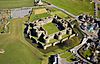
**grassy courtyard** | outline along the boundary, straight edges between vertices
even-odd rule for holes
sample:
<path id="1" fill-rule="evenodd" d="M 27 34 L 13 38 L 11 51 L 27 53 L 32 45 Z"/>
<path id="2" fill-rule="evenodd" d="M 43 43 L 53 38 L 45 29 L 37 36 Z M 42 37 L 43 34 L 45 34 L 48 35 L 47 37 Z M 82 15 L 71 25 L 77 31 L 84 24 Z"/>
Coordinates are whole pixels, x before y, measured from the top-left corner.
<path id="1" fill-rule="evenodd" d="M 74 14 L 77 15 L 84 13 L 90 14 L 93 15 L 93 10 L 94 12 L 93 7 L 93 2 L 92 4 L 88 1 L 90 0 L 83 0 L 85 1 L 79 0 L 44 0 L 47 1 L 55 5 L 68 11 L 69 12 Z"/>
<path id="2" fill-rule="evenodd" d="M 5 34 L 1 34 L 0 37 L 0 49 L 4 49 L 5 51 L 5 53 L 4 54 L 0 54 L 0 64 L 41 64 L 42 60 L 43 60 L 42 57 L 42 53 L 37 50 L 37 49 L 32 46 L 24 39 L 23 30 L 23 25 L 24 27 L 23 22 L 25 19 L 24 20 L 22 19 L 13 19 L 15 20 L 11 20 L 11 22 L 9 26 L 10 34 L 9 33 Z"/>
<path id="3" fill-rule="evenodd" d="M 56 25 L 52 23 L 49 23 L 43 26 L 43 27 L 48 33 L 48 35 L 52 34 L 59 31 L 59 30 L 56 26 Z"/>
<path id="4" fill-rule="evenodd" d="M 11 8 L 24 7 L 33 6 L 33 4 L 34 0 L 0 0 L 0 7 L 1 9 L 4 8 L 8 8 L 6 9 Z"/>

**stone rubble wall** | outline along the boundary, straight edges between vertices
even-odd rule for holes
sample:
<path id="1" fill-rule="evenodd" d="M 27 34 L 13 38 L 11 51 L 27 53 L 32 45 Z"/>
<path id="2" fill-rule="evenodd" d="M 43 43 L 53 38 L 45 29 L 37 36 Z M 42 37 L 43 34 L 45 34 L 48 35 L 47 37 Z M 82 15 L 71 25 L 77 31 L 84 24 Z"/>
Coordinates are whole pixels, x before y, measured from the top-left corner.
<path id="1" fill-rule="evenodd" d="M 46 48 L 52 46 L 52 44 L 48 44 L 43 47 L 44 49 L 44 50 L 48 49 Z"/>
<path id="2" fill-rule="evenodd" d="M 39 26 L 42 26 L 53 21 L 53 18 L 49 18 L 47 17 L 46 19 L 36 20 L 34 23 Z"/>
<path id="3" fill-rule="evenodd" d="M 42 35 L 40 34 L 44 34 L 44 37 L 43 37 L 45 45 L 42 45 L 45 50 L 47 47 L 54 46 L 59 43 L 64 42 L 64 41 L 73 37 L 77 35 L 75 34 L 73 34 L 72 31 L 73 31 L 71 27 L 68 27 L 68 22 L 64 22 L 61 18 L 60 20 L 58 18 L 57 22 L 59 22 L 63 25 L 64 28 L 65 26 L 65 29 L 61 31 L 48 35 L 46 30 L 42 27 L 43 29 L 43 31 L 40 30 L 40 26 L 44 26 L 42 25 L 49 23 L 53 21 L 53 18 L 46 18 L 48 19 L 44 19 L 40 21 L 38 20 L 33 23 L 35 25 L 36 23 L 36 26 L 33 26 L 33 29 L 37 30 L 35 31 L 38 38 Z M 58 41 L 51 44 L 49 44 L 49 42 L 52 38 L 53 40 L 55 35 L 58 37 L 56 38 Z M 64 39 L 62 39 L 62 35 L 66 35 L 64 34 L 69 34 L 70 36 Z M 30 38 L 33 36 L 29 35 Z M 39 42 L 37 39 L 36 41 L 39 43 Z M 29 30 L 28 31 L 29 33 Z M 41 44 L 41 43 L 40 42 L 40 44 Z M 58 20 L 59 20 L 59 21 L 58 21 Z"/>

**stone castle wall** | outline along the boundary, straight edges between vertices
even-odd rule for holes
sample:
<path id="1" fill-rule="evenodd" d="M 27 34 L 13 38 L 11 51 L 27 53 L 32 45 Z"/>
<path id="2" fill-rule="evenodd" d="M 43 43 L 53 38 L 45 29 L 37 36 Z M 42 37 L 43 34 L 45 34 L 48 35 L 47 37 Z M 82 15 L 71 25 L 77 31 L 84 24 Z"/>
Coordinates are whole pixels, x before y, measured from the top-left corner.
<path id="1" fill-rule="evenodd" d="M 76 35 L 71 32 L 73 31 L 71 27 L 68 26 L 68 22 L 61 19 L 57 20 L 57 22 L 60 22 L 65 29 L 61 31 L 48 35 L 46 30 L 42 27 L 42 31 L 40 28 L 40 26 L 44 26 L 42 25 L 49 23 L 53 21 L 53 18 L 46 18 L 48 19 L 38 20 L 33 23 L 34 26 L 33 27 L 34 31 L 35 29 L 36 35 L 38 38 L 42 35 L 41 34 L 45 35 L 43 37 L 45 45 L 42 45 L 45 50 L 47 47 L 54 46 L 59 43 L 60 43 L 66 40 L 67 39 L 69 39 L 75 36 Z M 57 39 L 58 41 L 51 44 L 49 44 L 49 42 L 51 39 Z M 68 38 L 62 39 L 62 35 L 66 35 L 64 34 L 69 34 L 70 36 Z M 36 41 L 39 43 L 39 42 L 37 39 Z M 28 31 L 29 33 L 29 30 Z M 55 37 L 56 35 L 56 38 Z M 30 38 L 31 38 L 31 37 L 30 36 Z"/>

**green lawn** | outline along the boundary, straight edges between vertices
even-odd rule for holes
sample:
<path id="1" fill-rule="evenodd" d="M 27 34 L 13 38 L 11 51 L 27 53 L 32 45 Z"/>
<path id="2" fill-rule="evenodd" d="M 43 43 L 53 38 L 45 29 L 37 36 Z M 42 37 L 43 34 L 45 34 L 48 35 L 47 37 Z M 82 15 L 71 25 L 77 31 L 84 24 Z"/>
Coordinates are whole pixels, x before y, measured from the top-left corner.
<path id="1" fill-rule="evenodd" d="M 88 50 L 87 50 L 83 52 L 83 56 L 86 58 L 90 56 L 91 56 L 92 52 L 89 48 Z"/>
<path id="2" fill-rule="evenodd" d="M 100 9 L 98 13 L 98 18 L 100 18 Z"/>
<path id="3" fill-rule="evenodd" d="M 29 21 L 32 21 L 30 22 L 43 18 L 50 16 L 52 16 L 48 13 L 42 13 L 44 14 L 40 14 L 34 15 L 36 14 L 31 14 Z"/>
<path id="4" fill-rule="evenodd" d="M 4 32 L 4 25 L 0 24 L 0 32 Z"/>
<path id="5" fill-rule="evenodd" d="M 0 8 L 8 8 L 6 9 L 11 8 L 20 7 L 24 7 L 33 6 L 33 4 L 34 0 L 0 0 Z"/>
<path id="6" fill-rule="evenodd" d="M 92 48 L 90 46 L 87 50 L 83 50 L 83 48 L 86 46 L 83 46 L 79 51 L 80 54 L 85 58 L 90 57 L 92 54 Z"/>
<path id="7" fill-rule="evenodd" d="M 75 33 L 78 33 L 80 38 L 82 38 L 84 36 L 84 32 L 83 32 L 80 30 L 78 21 L 75 20 L 71 22 L 76 24 L 75 25 L 73 29 Z"/>
<path id="8" fill-rule="evenodd" d="M 59 10 L 52 12 L 52 15 L 57 15 L 62 18 L 67 18 L 69 16 L 61 11 L 57 11 Z"/>
<path id="9" fill-rule="evenodd" d="M 24 39 L 23 30 L 24 26 L 23 28 L 24 25 L 22 21 L 24 20 L 22 19 L 14 19 L 16 20 L 11 20 L 11 22 L 9 26 L 10 34 L 1 34 L 0 37 L 0 49 L 4 49 L 5 51 L 5 53 L 4 54 L 0 54 L 0 64 L 41 64 L 42 60 L 43 60 L 42 53 L 35 48 L 31 45 Z"/>
<path id="10" fill-rule="evenodd" d="M 76 14 L 74 15 L 78 15 L 84 13 L 92 14 L 93 16 L 93 10 L 94 12 L 93 7 L 94 7 L 92 2 L 92 4 L 88 1 L 90 0 L 83 0 L 85 1 L 79 0 L 44 0 L 47 1 L 55 5 L 68 11 L 71 13 Z"/>
<path id="11" fill-rule="evenodd" d="M 43 27 L 48 33 L 48 35 L 52 34 L 59 31 L 59 29 L 54 25 L 56 24 L 50 23 L 43 25 Z"/>
<path id="12" fill-rule="evenodd" d="M 72 62 L 72 59 L 75 59 L 75 57 L 72 53 L 68 52 L 66 52 L 60 56 L 62 57 L 60 58 L 65 58 L 67 60 L 65 61 Z"/>

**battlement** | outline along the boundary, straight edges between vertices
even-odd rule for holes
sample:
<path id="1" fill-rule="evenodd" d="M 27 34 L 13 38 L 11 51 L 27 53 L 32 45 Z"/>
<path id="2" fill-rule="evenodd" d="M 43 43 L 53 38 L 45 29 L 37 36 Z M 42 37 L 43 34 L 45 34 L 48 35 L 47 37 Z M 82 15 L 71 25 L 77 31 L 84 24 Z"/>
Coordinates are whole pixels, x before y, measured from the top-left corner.
<path id="1" fill-rule="evenodd" d="M 36 43 L 40 44 L 43 48 L 44 49 L 48 48 L 46 47 L 55 46 L 57 44 L 62 42 L 66 40 L 67 39 L 71 38 L 75 36 L 75 33 L 72 28 L 68 21 L 65 20 L 57 16 L 53 16 L 55 17 L 49 17 L 42 19 L 37 20 L 33 22 L 30 22 L 32 23 L 28 25 L 33 25 L 28 27 L 32 27 L 28 29 L 27 36 L 28 36 L 32 39 L 35 40 Z"/>

